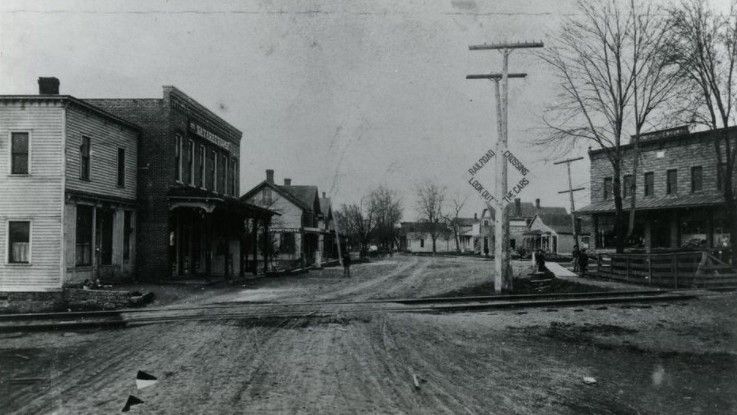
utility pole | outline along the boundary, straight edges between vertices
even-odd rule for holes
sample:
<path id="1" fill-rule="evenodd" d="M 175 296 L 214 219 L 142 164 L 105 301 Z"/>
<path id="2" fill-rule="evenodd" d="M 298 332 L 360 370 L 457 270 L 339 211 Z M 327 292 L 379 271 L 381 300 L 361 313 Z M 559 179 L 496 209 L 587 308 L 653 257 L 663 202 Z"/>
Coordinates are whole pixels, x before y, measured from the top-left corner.
<path id="1" fill-rule="evenodd" d="M 568 190 L 560 191 L 557 193 L 561 194 L 565 193 L 569 193 L 570 199 L 570 211 L 572 226 L 572 230 L 574 238 L 574 242 L 577 246 L 579 244 L 577 226 L 576 228 L 575 207 L 573 192 L 580 191 L 585 189 L 584 187 L 580 187 L 575 189 L 572 187 L 571 170 L 570 164 L 575 161 L 582 160 L 584 157 L 578 157 L 576 158 L 572 158 L 552 163 L 555 165 L 563 164 L 565 163 L 567 167 L 568 179 Z"/>
<path id="2" fill-rule="evenodd" d="M 542 42 L 503 42 L 497 43 L 469 46 L 469 50 L 501 50 L 503 59 L 501 74 L 497 74 L 501 83 L 501 91 L 497 80 L 495 92 L 497 105 L 497 128 L 498 132 L 497 151 L 500 159 L 496 162 L 496 185 L 497 199 L 502 202 L 508 193 L 507 170 L 507 161 L 501 156 L 508 147 L 508 78 L 511 77 L 508 70 L 508 64 L 509 56 L 513 49 L 532 48 L 544 47 Z M 495 232 L 494 251 L 495 277 L 494 286 L 495 292 L 499 293 L 503 290 L 512 290 L 512 274 L 510 265 L 509 244 L 509 220 L 505 206 L 499 206 L 495 215 Z M 526 74 L 515 74 L 515 77 L 524 77 Z"/>

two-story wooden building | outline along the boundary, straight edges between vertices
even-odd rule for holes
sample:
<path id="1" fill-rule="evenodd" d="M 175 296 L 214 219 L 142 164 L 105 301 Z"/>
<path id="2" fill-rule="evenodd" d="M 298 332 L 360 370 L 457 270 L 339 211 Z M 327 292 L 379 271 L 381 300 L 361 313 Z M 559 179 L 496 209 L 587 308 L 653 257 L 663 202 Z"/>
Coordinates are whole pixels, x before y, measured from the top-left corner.
<path id="1" fill-rule="evenodd" d="M 688 243 L 718 248 L 729 246 L 729 233 L 724 218 L 722 184 L 723 166 L 718 165 L 714 143 L 714 134 L 722 134 L 724 130 L 691 132 L 686 126 L 644 134 L 640 138 L 640 162 L 637 174 L 635 235 L 629 246 L 648 250 L 662 248 L 676 248 Z M 591 162 L 590 189 L 591 204 L 581 209 L 576 213 L 590 215 L 593 219 L 595 248 L 600 250 L 615 249 L 613 180 L 612 167 L 603 148 L 588 151 Z M 628 213 L 631 202 L 633 144 L 621 146 L 623 152 L 622 183 L 623 208 Z M 727 128 L 734 147 L 737 127 Z"/>
<path id="2" fill-rule="evenodd" d="M 290 268 L 314 265 L 320 267 L 324 257 L 335 254 L 331 245 L 326 248 L 326 243 L 331 244 L 335 241 L 335 235 L 330 207 L 330 200 L 323 193 L 323 198 L 319 198 L 318 187 L 313 185 L 293 185 L 290 178 L 284 178 L 283 186 L 274 183 L 274 169 L 268 169 L 264 180 L 243 195 L 240 200 L 277 212 L 280 216 L 274 218 L 271 227 L 271 242 L 272 258 L 278 266 Z"/>
<path id="3" fill-rule="evenodd" d="M 136 241 L 137 154 L 140 129 L 136 125 L 69 95 L 59 95 L 59 81 L 55 78 L 39 78 L 39 95 L 6 95 L 0 96 L 0 199 L 0 291 L 56 291 L 67 285 L 98 279 L 111 280 L 129 278 L 134 271 L 137 258 Z"/>
<path id="4" fill-rule="evenodd" d="M 164 85 L 162 98 L 135 98 L 85 99 L 87 103 L 141 126 L 138 160 L 139 176 L 139 218 L 138 247 L 146 255 L 140 255 L 137 270 L 140 278 L 151 280 L 202 275 L 223 275 L 228 276 L 257 271 L 258 235 L 268 235 L 267 228 L 273 212 L 239 200 L 240 149 L 242 132 L 175 87 Z"/>

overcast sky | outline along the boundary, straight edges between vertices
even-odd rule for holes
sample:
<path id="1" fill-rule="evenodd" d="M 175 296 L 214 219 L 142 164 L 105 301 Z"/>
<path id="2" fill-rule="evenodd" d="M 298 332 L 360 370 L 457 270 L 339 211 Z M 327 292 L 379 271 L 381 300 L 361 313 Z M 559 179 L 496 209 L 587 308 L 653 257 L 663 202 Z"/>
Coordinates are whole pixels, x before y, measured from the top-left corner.
<path id="1" fill-rule="evenodd" d="M 501 70 L 501 54 L 490 51 L 468 51 L 468 45 L 501 40 L 549 40 L 566 14 L 575 13 L 574 1 L 373 0 L 369 1 L 269 1 L 199 2 L 183 0 L 30 2 L 3 0 L 0 4 L 0 94 L 25 94 L 37 92 L 37 76 L 57 76 L 61 81 L 61 93 L 81 97 L 161 97 L 163 85 L 175 85 L 244 132 L 241 148 L 241 193 L 262 181 L 267 168 L 275 169 L 277 182 L 289 176 L 295 184 L 315 184 L 339 203 L 356 201 L 369 190 L 383 183 L 398 191 L 405 204 L 405 219 L 415 218 L 415 186 L 429 179 L 447 187 L 449 195 L 468 196 L 466 216 L 484 206 L 466 182 L 466 170 L 496 140 L 491 81 L 464 80 L 466 74 Z M 533 173 L 529 187 L 521 194 L 524 201 L 541 198 L 543 205 L 569 206 L 567 196 L 556 193 L 568 186 L 563 166 L 552 166 L 551 152 L 526 144 L 541 134 L 540 125 L 544 107 L 554 101 L 555 86 L 547 68 L 529 52 L 516 51 L 511 55 L 510 70 L 528 72 L 528 79 L 510 81 L 510 147 Z M 588 158 L 574 165 L 573 186 L 588 186 Z M 577 207 L 588 204 L 588 192 L 576 192 Z M 493 168 L 486 167 L 483 181 L 491 188 Z M 568 156 L 586 155 L 585 148 Z"/>

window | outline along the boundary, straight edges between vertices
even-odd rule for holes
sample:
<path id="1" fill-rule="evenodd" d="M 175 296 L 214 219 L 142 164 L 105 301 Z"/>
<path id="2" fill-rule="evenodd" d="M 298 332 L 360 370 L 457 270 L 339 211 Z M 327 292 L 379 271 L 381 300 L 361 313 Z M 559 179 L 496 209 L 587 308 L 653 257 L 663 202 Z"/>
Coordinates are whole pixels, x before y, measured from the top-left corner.
<path id="1" fill-rule="evenodd" d="M 669 194 L 676 194 L 677 192 L 677 170 L 675 169 L 668 169 L 667 172 L 666 193 Z"/>
<path id="2" fill-rule="evenodd" d="M 233 159 L 229 159 L 227 174 L 227 178 L 228 184 L 227 182 L 228 193 L 232 196 L 236 195 L 235 194 L 235 190 L 233 184 L 234 174 L 234 170 Z"/>
<path id="3" fill-rule="evenodd" d="M 85 180 L 90 180 L 90 165 L 91 143 L 91 138 L 82 135 L 82 143 L 80 147 L 80 179 Z"/>
<path id="4" fill-rule="evenodd" d="M 204 187 L 205 167 L 205 149 L 203 145 L 199 145 L 197 155 L 197 165 L 196 186 L 201 188 Z"/>
<path id="5" fill-rule="evenodd" d="M 224 170 L 223 181 L 224 179 L 223 193 L 227 195 L 230 195 L 230 173 L 231 175 L 230 168 L 229 159 L 228 157 L 224 155 L 222 159 L 224 166 Z"/>
<path id="6" fill-rule="evenodd" d="M 271 189 L 267 187 L 265 187 L 263 193 L 263 201 L 262 201 L 264 205 L 268 205 L 272 203 L 272 198 Z"/>
<path id="7" fill-rule="evenodd" d="M 630 174 L 626 175 L 624 175 L 623 180 L 623 194 L 625 198 L 626 198 L 632 195 L 632 190 L 631 188 L 633 184 L 632 178 L 634 177 Z"/>
<path id="8" fill-rule="evenodd" d="M 703 183 L 702 168 L 701 166 L 695 166 L 691 168 L 691 191 L 696 192 L 701 191 L 703 187 Z"/>
<path id="9" fill-rule="evenodd" d="M 124 187 L 125 183 L 125 149 L 121 148 L 118 148 L 117 167 L 117 185 L 120 187 Z"/>
<path id="10" fill-rule="evenodd" d="M 84 205 L 77 205 L 76 222 L 76 265 L 81 266 L 91 265 L 92 251 L 92 233 L 93 211 L 93 207 Z"/>
<path id="11" fill-rule="evenodd" d="M 219 160 L 217 164 L 217 187 L 216 191 L 220 193 L 225 193 L 226 189 L 225 188 L 225 171 L 226 167 L 227 159 L 224 155 L 221 155 Z"/>
<path id="12" fill-rule="evenodd" d="M 652 172 L 648 172 L 644 174 L 644 196 L 653 196 L 654 194 L 654 173 Z"/>
<path id="13" fill-rule="evenodd" d="M 181 158 L 182 148 L 182 137 L 179 135 L 177 135 L 175 145 L 175 179 L 180 182 L 182 181 L 182 162 Z"/>
<path id="14" fill-rule="evenodd" d="M 724 179 L 726 176 L 726 164 L 722 162 L 720 162 L 717 166 L 717 189 L 721 191 L 725 189 L 723 187 L 724 185 Z"/>
<path id="15" fill-rule="evenodd" d="M 124 239 L 123 246 L 123 260 L 130 260 L 131 246 L 131 236 L 133 232 L 132 221 L 132 211 L 124 211 L 124 230 L 123 235 Z"/>
<path id="16" fill-rule="evenodd" d="M 208 154 L 207 162 L 206 187 L 210 190 L 215 191 L 215 181 L 216 161 L 215 152 L 211 150 Z"/>
<path id="17" fill-rule="evenodd" d="M 424 238 L 420 238 L 422 239 L 419 239 L 420 243 L 420 248 L 424 248 Z"/>
<path id="18" fill-rule="evenodd" d="M 231 163 L 232 179 L 232 190 L 231 194 L 237 197 L 239 196 L 240 190 L 238 184 L 238 168 L 239 166 L 238 159 L 232 157 Z"/>
<path id="19" fill-rule="evenodd" d="M 190 185 L 194 183 L 194 179 L 193 175 L 194 171 L 194 144 L 192 140 L 188 140 L 186 147 L 186 164 L 184 172 L 184 177 L 183 182 Z"/>
<path id="20" fill-rule="evenodd" d="M 11 132 L 11 174 L 29 174 L 29 133 L 25 132 Z"/>
<path id="21" fill-rule="evenodd" d="M 609 199 L 612 195 L 612 177 L 608 177 L 604 179 L 603 190 L 603 199 L 605 200 Z"/>
<path id="22" fill-rule="evenodd" d="M 8 263 L 15 264 L 26 264 L 30 263 L 30 221 L 8 221 Z"/>
<path id="23" fill-rule="evenodd" d="M 296 245 L 295 242 L 295 233 L 282 233 L 281 238 L 279 250 L 281 254 L 294 254 Z"/>

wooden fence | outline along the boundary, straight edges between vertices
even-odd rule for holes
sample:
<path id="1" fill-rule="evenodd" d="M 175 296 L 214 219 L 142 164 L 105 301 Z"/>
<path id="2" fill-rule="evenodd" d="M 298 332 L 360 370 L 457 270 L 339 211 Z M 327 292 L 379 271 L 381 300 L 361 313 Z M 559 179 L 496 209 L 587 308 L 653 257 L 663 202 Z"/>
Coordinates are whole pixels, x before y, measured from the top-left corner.
<path id="1" fill-rule="evenodd" d="M 646 254 L 617 254 L 599 253 L 595 258 L 595 275 L 602 277 L 632 283 L 672 288 L 732 288 L 737 287 L 737 271 L 706 252 L 695 251 L 689 252 L 654 253 Z"/>

